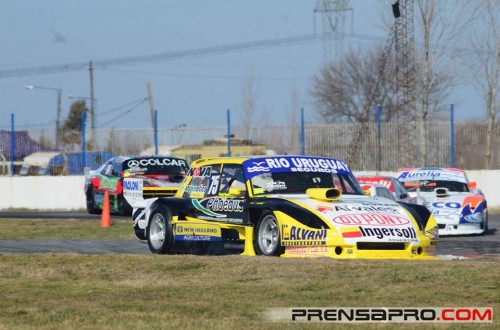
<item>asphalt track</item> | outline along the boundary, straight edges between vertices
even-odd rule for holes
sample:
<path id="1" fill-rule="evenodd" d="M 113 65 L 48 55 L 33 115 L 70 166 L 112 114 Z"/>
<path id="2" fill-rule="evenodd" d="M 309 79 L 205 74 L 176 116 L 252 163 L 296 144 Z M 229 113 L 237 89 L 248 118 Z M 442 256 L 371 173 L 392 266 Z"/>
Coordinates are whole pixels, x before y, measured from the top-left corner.
<path id="1" fill-rule="evenodd" d="M 5 239 L 0 241 L 0 254 L 23 254 L 46 253 L 72 253 L 96 255 L 117 253 L 122 254 L 150 254 L 147 244 L 134 239 L 126 240 L 102 240 L 80 239 Z M 480 236 L 465 236 L 441 237 L 436 253 L 443 258 L 500 258 L 500 214 L 489 214 L 489 228 L 487 234 Z M 45 212 L 23 211 L 0 211 L 0 218 L 20 219 L 58 219 L 62 221 L 72 219 L 93 219 L 100 222 L 100 216 L 90 215 L 84 212 Z M 127 217 L 122 217 L 113 215 L 111 219 L 130 219 Z"/>

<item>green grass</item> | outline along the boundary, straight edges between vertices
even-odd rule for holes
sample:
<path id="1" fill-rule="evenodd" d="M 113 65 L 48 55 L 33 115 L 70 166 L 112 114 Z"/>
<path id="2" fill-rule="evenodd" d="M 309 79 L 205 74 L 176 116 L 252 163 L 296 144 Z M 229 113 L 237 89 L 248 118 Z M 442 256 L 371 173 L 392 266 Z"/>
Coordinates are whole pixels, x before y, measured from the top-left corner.
<path id="1" fill-rule="evenodd" d="M 341 328 L 357 329 L 364 328 L 378 329 L 383 328 L 453 329 L 500 328 L 500 263 L 497 259 L 420 261 L 301 259 L 231 256 L 155 255 L 151 254 L 137 255 L 117 254 L 99 255 L 59 254 L 50 253 L 26 255 L 0 254 L 0 329 L 265 329 L 317 329 L 330 328 L 327 324 L 270 323 L 263 315 L 268 308 L 281 307 L 494 307 L 494 319 L 493 324 L 375 324 L 336 324 Z M 71 238 L 134 239 L 130 223 L 117 221 L 109 228 L 100 228 L 98 221 L 0 220 L 0 233 L 2 238 Z"/>
<path id="2" fill-rule="evenodd" d="M 111 218 L 111 226 L 106 228 L 100 228 L 100 219 L 92 220 L 79 220 L 73 219 L 51 220 L 0 219 L 0 239 L 81 239 L 130 239 L 135 238 L 132 225 L 132 220 L 118 220 Z"/>
<path id="3" fill-rule="evenodd" d="M 24 328 L 51 329 L 142 328 L 154 329 L 177 328 L 232 329 L 236 327 L 246 329 L 270 327 L 284 329 L 300 325 L 282 323 L 272 324 L 262 315 L 268 308 L 305 306 L 319 307 L 493 307 L 496 313 L 500 308 L 500 263 L 491 260 L 455 261 L 374 261 L 318 259 L 288 259 L 257 257 L 227 256 L 222 257 L 206 256 L 111 255 L 95 256 L 67 254 L 41 254 L 37 255 L 0 255 L 0 288 L 2 295 L 0 302 L 0 329 Z M 392 329 L 400 328 L 403 324 L 391 324 Z M 462 328 L 478 327 L 470 324 Z M 495 325 L 500 325 L 496 316 Z"/>

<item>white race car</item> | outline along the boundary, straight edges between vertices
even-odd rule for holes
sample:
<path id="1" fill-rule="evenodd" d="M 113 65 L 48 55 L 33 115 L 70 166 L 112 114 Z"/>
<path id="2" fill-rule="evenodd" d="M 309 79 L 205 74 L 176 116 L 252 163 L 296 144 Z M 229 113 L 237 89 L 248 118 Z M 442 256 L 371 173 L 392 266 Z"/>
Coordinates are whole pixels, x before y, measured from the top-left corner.
<path id="1" fill-rule="evenodd" d="M 476 182 L 470 182 L 464 170 L 452 168 L 424 167 L 422 168 L 406 168 L 398 170 L 397 179 L 403 183 L 411 196 L 413 196 L 425 199 L 427 208 L 431 211 L 438 225 L 440 236 L 451 235 L 485 234 L 488 228 L 488 216 L 487 203 L 484 195 L 480 190 L 476 189 Z"/>

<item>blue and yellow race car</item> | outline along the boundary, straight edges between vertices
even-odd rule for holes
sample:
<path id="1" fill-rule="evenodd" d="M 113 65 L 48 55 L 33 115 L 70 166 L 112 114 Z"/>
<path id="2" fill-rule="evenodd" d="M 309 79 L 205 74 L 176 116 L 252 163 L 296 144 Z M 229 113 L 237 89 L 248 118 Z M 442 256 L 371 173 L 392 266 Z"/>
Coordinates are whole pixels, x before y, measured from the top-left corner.
<path id="1" fill-rule="evenodd" d="M 245 255 L 256 255 L 290 257 L 374 258 L 413 259 L 433 259 L 438 239 L 438 227 L 433 217 L 425 207 L 378 197 L 366 196 L 346 163 L 332 158 L 287 155 L 281 156 L 247 157 L 228 157 L 197 160 L 193 162 L 175 197 L 158 197 L 143 199 L 141 179 L 124 179 L 124 196 L 133 207 L 133 218 L 135 234 L 140 240 L 147 240 L 151 252 L 160 254 L 183 253 L 210 254 L 237 253 Z"/>

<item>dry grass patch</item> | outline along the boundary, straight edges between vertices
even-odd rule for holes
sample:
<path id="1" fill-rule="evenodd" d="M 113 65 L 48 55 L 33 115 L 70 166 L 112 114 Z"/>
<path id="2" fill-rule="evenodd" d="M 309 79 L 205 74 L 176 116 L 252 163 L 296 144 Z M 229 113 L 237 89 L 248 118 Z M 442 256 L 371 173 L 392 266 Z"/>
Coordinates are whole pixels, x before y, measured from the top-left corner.
<path id="1" fill-rule="evenodd" d="M 111 227 L 105 228 L 100 228 L 100 219 L 94 220 L 60 219 L 62 220 L 29 219 L 0 219 L 0 239 L 130 239 L 135 238 L 132 225 L 132 220 L 112 219 L 112 223 Z"/>
<path id="2" fill-rule="evenodd" d="M 289 259 L 233 256 L 215 257 L 198 256 L 118 255 L 87 256 L 72 254 L 41 254 L 37 255 L 0 255 L 0 288 L 2 295 L 0 302 L 0 328 L 35 328 L 39 329 L 62 328 L 72 329 L 81 328 L 96 329 L 147 328 L 155 329 L 178 328 L 230 329 L 239 328 L 306 328 L 299 324 L 270 324 L 261 315 L 267 308 L 303 306 L 316 307 L 438 307 L 448 306 L 483 307 L 493 306 L 496 312 L 500 310 L 500 264 L 493 260 L 449 261 L 394 261 L 311 259 Z M 372 328 L 380 328 L 380 325 L 363 324 Z M 401 324 L 393 324 L 390 328 L 401 328 Z M 322 324 L 314 324 L 313 328 L 323 328 Z M 461 327 L 466 328 L 478 327 L 472 324 Z M 495 325 L 500 325 L 496 316 Z M 346 329 L 354 326 L 342 325 Z"/>

